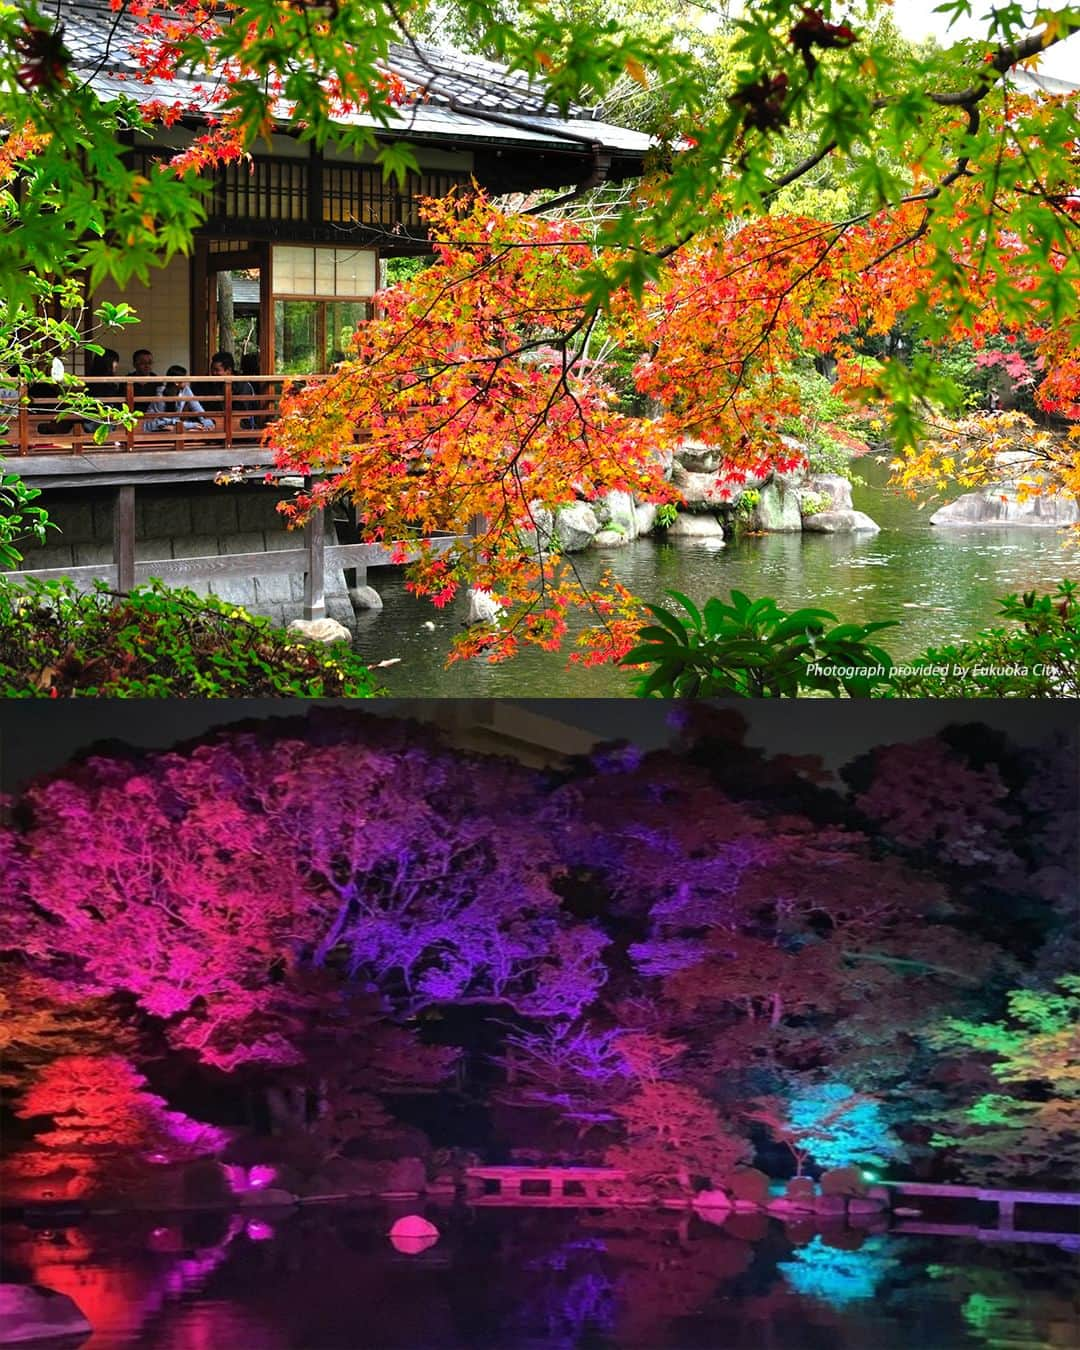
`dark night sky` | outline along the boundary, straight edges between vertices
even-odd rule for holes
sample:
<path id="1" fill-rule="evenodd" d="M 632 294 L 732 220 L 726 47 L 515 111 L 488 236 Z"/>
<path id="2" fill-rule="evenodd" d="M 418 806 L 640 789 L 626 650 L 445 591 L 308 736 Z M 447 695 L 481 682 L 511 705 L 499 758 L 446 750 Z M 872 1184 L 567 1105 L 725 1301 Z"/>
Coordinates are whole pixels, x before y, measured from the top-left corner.
<path id="1" fill-rule="evenodd" d="M 875 744 L 918 739 L 954 722 L 982 722 L 1004 731 L 1020 743 L 1035 744 L 1080 727 L 1080 704 L 1018 701 L 930 702 L 804 700 L 730 703 L 750 722 L 749 741 L 773 752 L 821 755 L 835 767 Z M 159 749 L 195 736 L 211 727 L 258 716 L 296 716 L 305 706 L 296 702 L 251 700 L 216 703 L 201 701 L 84 701 L 61 703 L 8 703 L 0 705 L 0 785 L 9 792 L 34 775 L 56 768 L 81 749 L 99 740 L 116 739 Z M 599 739 L 627 738 L 649 749 L 667 741 L 670 705 L 657 701 L 619 700 L 516 700 L 521 706 L 595 732 Z M 414 706 L 402 699 L 354 705 L 362 715 L 408 715 Z"/>

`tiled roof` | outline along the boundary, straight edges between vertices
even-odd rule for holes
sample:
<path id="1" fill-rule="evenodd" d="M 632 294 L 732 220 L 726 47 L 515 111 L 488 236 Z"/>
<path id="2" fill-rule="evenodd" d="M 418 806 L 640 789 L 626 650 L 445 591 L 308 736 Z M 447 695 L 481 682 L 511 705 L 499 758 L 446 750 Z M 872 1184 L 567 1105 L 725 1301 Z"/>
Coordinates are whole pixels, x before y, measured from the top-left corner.
<path id="1" fill-rule="evenodd" d="M 477 57 L 421 44 L 414 49 L 402 43 L 392 47 L 388 67 L 411 89 L 426 91 L 424 99 L 415 104 L 402 107 L 390 130 L 420 138 L 487 140 L 552 147 L 592 141 L 618 153 L 641 155 L 647 150 L 650 138 L 639 132 L 595 120 L 587 109 L 575 106 L 564 118 L 547 102 L 544 89 L 523 75 Z M 92 87 L 105 98 L 121 95 L 206 106 L 207 92 L 214 88 L 213 78 L 157 80 L 154 84 L 134 83 L 140 69 L 129 52 L 136 39 L 135 21 L 123 12 L 111 12 L 107 0 L 59 0 L 58 15 L 65 26 L 65 43 L 73 55 L 75 70 L 90 73 Z M 376 127 L 382 124 L 361 113 L 341 120 Z"/>

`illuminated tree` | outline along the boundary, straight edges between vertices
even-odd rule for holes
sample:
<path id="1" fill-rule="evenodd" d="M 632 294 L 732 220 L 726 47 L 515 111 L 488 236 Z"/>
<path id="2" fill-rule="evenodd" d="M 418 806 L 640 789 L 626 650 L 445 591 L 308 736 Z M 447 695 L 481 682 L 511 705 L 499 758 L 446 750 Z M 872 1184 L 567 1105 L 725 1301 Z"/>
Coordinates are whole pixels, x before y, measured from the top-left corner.
<path id="1" fill-rule="evenodd" d="M 221 1131 L 167 1109 L 163 1099 L 146 1090 L 146 1080 L 122 1055 L 62 1055 L 41 1071 L 15 1112 L 22 1118 L 52 1116 L 54 1128 L 36 1134 L 38 1146 L 61 1153 L 141 1155 L 145 1160 L 155 1163 L 184 1161 L 217 1153 L 224 1147 L 227 1136 Z"/>
<path id="2" fill-rule="evenodd" d="M 968 1174 L 999 1179 L 1022 1179 L 1049 1175 L 1064 1179 L 1073 1177 L 1080 1159 L 1080 976 L 1064 976 L 1057 981 L 1057 990 L 1017 989 L 1008 994 L 1008 1021 L 980 1023 L 949 1017 L 932 1036 L 933 1043 L 947 1052 L 992 1056 L 988 1069 L 1001 1087 L 943 1115 L 941 1131 L 931 1141 L 937 1147 L 958 1149 L 957 1161 Z"/>
<path id="3" fill-rule="evenodd" d="M 808 1158 L 825 1169 L 867 1163 L 879 1165 L 902 1154 L 902 1147 L 889 1128 L 880 1102 L 842 1083 L 828 1082 L 807 1085 L 795 1091 L 787 1103 L 770 1100 L 761 1101 L 747 1116 L 765 1125 L 774 1139 L 788 1147 L 796 1164 L 796 1175 L 801 1177 Z"/>

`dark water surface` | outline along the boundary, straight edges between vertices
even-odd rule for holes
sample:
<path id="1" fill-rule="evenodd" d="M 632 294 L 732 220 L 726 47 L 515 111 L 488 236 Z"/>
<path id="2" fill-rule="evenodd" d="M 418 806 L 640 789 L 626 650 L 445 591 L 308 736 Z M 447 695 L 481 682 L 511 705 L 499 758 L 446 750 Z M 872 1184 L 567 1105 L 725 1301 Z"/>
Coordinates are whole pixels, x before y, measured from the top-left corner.
<path id="1" fill-rule="evenodd" d="M 1054 1247 L 788 1227 L 759 1214 L 734 1216 L 720 1227 L 675 1214 L 529 1209 L 430 1210 L 442 1233 L 434 1247 L 415 1255 L 397 1252 L 386 1236 L 393 1216 L 387 1210 L 324 1208 L 251 1214 L 101 1219 L 82 1228 L 39 1232 L 13 1226 L 5 1233 L 6 1279 L 32 1280 L 73 1296 L 95 1328 L 82 1350 L 553 1350 L 615 1350 L 623 1346 L 665 1350 L 954 1350 L 982 1346 L 1026 1350 L 1066 1350 L 1077 1345 L 1076 1258 Z"/>
<path id="2" fill-rule="evenodd" d="M 855 466 L 866 485 L 853 489 L 854 504 L 883 527 L 877 536 L 771 535 L 737 540 L 720 549 L 694 540 L 643 539 L 625 547 L 576 555 L 582 578 L 593 581 L 609 566 L 618 580 L 644 599 L 659 599 L 668 588 L 682 591 L 698 602 L 737 588 L 752 596 L 773 595 L 787 609 L 815 603 L 835 612 L 842 621 L 900 619 L 903 626 L 886 634 L 883 642 L 897 659 L 913 656 L 932 644 L 967 637 L 994 622 L 997 597 L 1015 591 L 1052 588 L 1065 576 L 1080 577 L 1080 552 L 1068 545 L 1068 532 L 1038 528 L 934 528 L 928 523 L 932 508 L 920 512 L 911 501 L 885 488 L 888 467 L 868 457 Z M 378 569 L 368 575 L 385 600 L 385 610 L 361 618 L 356 648 L 371 662 L 397 657 L 401 663 L 378 673 L 383 684 L 393 695 L 429 697 L 628 697 L 631 687 L 625 674 L 611 667 L 567 670 L 565 657 L 528 649 L 509 662 L 493 666 L 479 659 L 444 669 L 447 650 L 467 615 L 464 601 L 441 612 L 405 593 L 400 569 Z"/>

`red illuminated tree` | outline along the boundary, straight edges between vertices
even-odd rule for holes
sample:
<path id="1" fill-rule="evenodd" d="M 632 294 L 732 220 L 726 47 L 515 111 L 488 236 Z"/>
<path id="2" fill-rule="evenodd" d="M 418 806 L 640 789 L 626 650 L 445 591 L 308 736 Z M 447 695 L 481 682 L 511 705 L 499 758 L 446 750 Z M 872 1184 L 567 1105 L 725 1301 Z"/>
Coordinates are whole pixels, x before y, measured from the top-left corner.
<path id="1" fill-rule="evenodd" d="M 38 1146 L 61 1153 L 138 1155 L 152 1163 L 177 1162 L 214 1154 L 223 1149 L 227 1136 L 219 1129 L 197 1122 L 178 1112 L 168 1110 L 162 1098 L 146 1090 L 146 1079 L 122 1055 L 62 1055 L 43 1069 L 18 1106 L 16 1114 L 23 1118 L 50 1116 L 54 1127 L 36 1134 Z"/>

